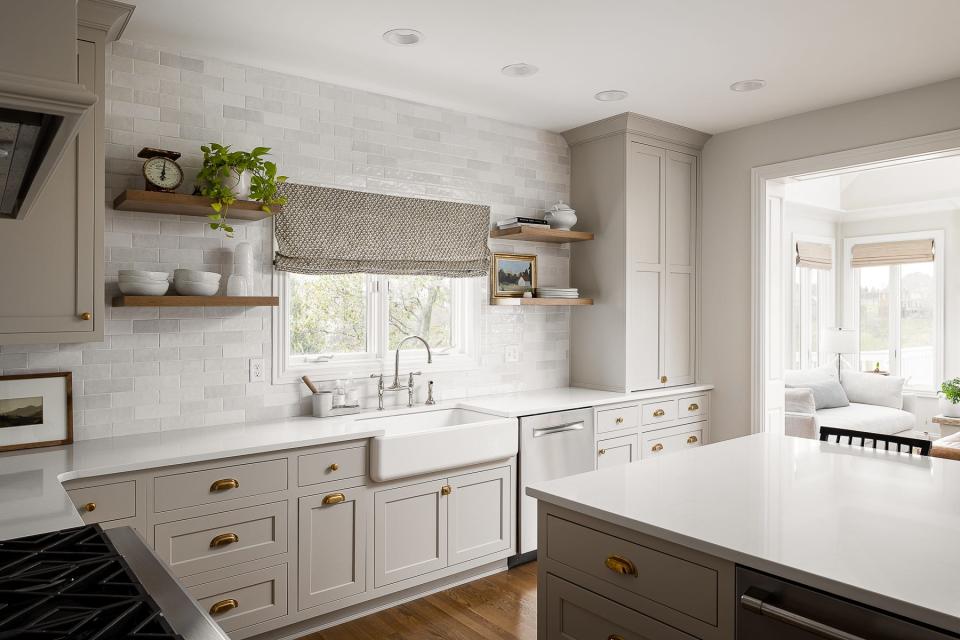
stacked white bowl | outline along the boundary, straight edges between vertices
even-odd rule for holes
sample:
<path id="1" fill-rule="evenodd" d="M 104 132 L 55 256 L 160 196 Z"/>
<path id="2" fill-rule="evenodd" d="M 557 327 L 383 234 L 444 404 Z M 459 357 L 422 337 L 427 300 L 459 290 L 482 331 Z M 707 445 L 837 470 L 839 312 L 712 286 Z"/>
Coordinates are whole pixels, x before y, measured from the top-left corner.
<path id="1" fill-rule="evenodd" d="M 213 296 L 219 291 L 221 275 L 219 273 L 209 272 L 187 269 L 176 269 L 174 273 L 174 286 L 178 294 L 182 295 L 197 296 Z"/>
<path id="2" fill-rule="evenodd" d="M 165 294 L 169 288 L 168 273 L 139 270 L 118 270 L 118 283 L 121 292 L 126 295 L 161 296 Z"/>

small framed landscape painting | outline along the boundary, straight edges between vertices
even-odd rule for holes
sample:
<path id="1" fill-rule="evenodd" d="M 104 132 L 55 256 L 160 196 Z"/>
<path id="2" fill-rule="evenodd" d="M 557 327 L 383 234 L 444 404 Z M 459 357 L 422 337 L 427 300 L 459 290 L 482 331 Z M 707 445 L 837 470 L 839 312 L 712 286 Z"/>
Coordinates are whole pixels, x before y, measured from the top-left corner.
<path id="1" fill-rule="evenodd" d="M 68 444 L 72 443 L 72 375 L 68 372 L 0 376 L 0 451 Z"/>
<path id="2" fill-rule="evenodd" d="M 494 254 L 491 270 L 491 296 L 496 297 L 522 297 L 524 293 L 528 292 L 532 293 L 537 285 L 537 255 Z"/>

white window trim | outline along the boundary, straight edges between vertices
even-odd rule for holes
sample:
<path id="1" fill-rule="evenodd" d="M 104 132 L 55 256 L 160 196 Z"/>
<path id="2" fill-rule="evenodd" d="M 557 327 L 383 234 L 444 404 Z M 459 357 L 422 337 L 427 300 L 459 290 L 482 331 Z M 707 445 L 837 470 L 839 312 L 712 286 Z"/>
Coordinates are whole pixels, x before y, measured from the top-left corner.
<path id="1" fill-rule="evenodd" d="M 858 297 L 859 279 L 851 263 L 853 247 L 858 244 L 907 240 L 930 239 L 934 241 L 934 265 L 936 281 L 936 301 L 937 307 L 935 337 L 936 341 L 934 349 L 936 359 L 933 388 L 921 387 L 905 384 L 904 389 L 918 396 L 936 397 L 940 381 L 944 380 L 944 365 L 945 279 L 945 231 L 934 230 L 867 236 L 861 236 L 844 238 L 844 326 L 855 327 L 859 331 L 860 323 Z M 892 323 L 894 333 L 899 333 L 899 322 Z M 900 345 L 900 336 L 895 334 L 893 343 Z M 898 362 L 895 356 L 890 354 L 891 362 Z M 857 361 L 859 367 L 860 355 L 858 344 Z M 898 295 L 897 313 L 899 314 L 899 293 Z"/>
<path id="2" fill-rule="evenodd" d="M 789 324 L 784 333 L 784 341 L 787 346 L 788 362 L 793 362 L 793 355 L 799 346 L 793 344 L 793 311 L 794 307 L 793 292 L 793 285 L 796 272 L 800 267 L 796 263 L 796 247 L 798 242 L 813 242 L 823 244 L 828 244 L 831 248 L 832 267 L 829 271 L 830 276 L 827 280 L 827 286 L 820 299 L 819 328 L 818 335 L 822 337 L 826 329 L 836 325 L 836 275 L 838 271 L 837 266 L 837 238 L 828 236 L 821 236 L 793 233 L 791 239 L 791 245 L 792 249 L 789 253 L 792 267 L 788 271 L 790 280 L 786 289 L 789 296 L 789 304 L 787 316 L 789 320 Z M 825 354 L 818 344 L 819 361 L 821 366 L 830 361 L 824 358 Z M 805 314 L 801 314 L 801 336 L 805 325 L 809 328 L 809 320 Z M 801 356 L 800 368 L 805 368 L 803 356 Z M 802 298 L 808 297 L 801 293 Z M 809 287 L 808 281 L 805 287 Z"/>
<path id="3" fill-rule="evenodd" d="M 393 376 L 395 351 L 382 346 L 381 353 L 347 357 L 335 357 L 329 361 L 300 363 L 290 359 L 287 346 L 289 337 L 287 322 L 288 280 L 286 272 L 274 270 L 272 281 L 273 290 L 279 298 L 279 305 L 273 308 L 272 319 L 273 329 L 272 370 L 274 384 L 296 383 L 303 375 L 309 375 L 316 383 L 346 378 L 363 379 L 382 373 L 386 376 Z M 455 353 L 433 352 L 433 364 L 427 364 L 426 349 L 403 349 L 400 358 L 400 376 L 413 371 L 423 371 L 424 375 L 442 372 L 469 371 L 479 367 L 480 336 L 480 302 L 482 295 L 482 285 L 473 279 L 453 279 L 455 288 L 452 307 L 455 344 L 463 344 L 462 349 Z M 379 330 L 387 321 L 383 315 L 385 306 L 379 302 L 385 293 L 375 290 L 368 291 L 368 333 Z"/>

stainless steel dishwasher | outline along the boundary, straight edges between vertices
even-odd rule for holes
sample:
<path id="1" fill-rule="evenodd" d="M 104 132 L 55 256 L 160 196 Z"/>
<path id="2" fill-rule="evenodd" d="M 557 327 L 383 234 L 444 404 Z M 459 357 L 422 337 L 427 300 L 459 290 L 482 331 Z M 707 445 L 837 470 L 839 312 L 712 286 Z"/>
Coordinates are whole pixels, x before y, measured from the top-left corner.
<path id="1" fill-rule="evenodd" d="M 519 555 L 512 558 L 511 565 L 534 559 L 537 545 L 537 501 L 524 493 L 527 485 L 542 481 L 563 477 L 593 470 L 595 466 L 593 408 L 585 408 L 568 411 L 521 417 L 519 421 L 520 433 L 519 491 L 518 548 Z"/>

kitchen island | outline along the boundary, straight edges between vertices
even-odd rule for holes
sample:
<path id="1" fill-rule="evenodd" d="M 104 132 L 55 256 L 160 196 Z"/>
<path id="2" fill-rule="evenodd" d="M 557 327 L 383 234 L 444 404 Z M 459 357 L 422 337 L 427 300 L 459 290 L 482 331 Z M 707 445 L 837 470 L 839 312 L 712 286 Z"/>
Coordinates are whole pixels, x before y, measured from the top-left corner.
<path id="1" fill-rule="evenodd" d="M 551 481 L 528 488 L 528 494 L 539 500 L 539 635 L 540 639 L 593 637 L 589 629 L 601 629 L 608 638 L 952 638 L 960 635 L 960 556 L 952 551 L 960 533 L 960 463 L 762 433 L 678 454 Z"/>

